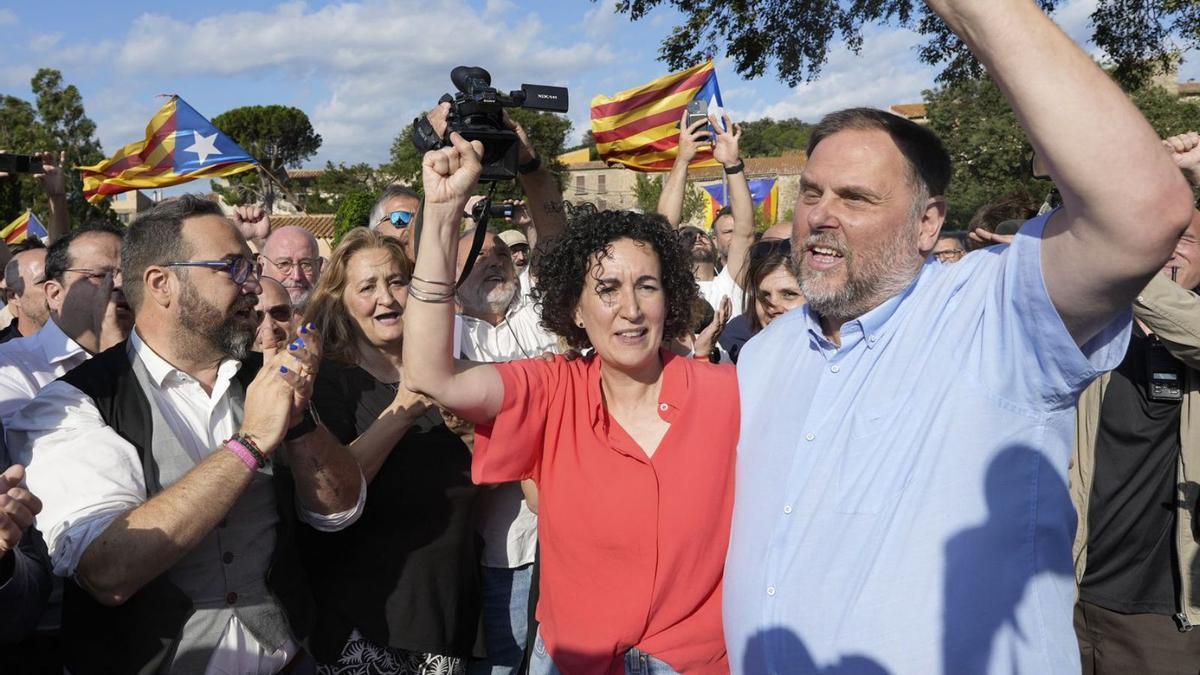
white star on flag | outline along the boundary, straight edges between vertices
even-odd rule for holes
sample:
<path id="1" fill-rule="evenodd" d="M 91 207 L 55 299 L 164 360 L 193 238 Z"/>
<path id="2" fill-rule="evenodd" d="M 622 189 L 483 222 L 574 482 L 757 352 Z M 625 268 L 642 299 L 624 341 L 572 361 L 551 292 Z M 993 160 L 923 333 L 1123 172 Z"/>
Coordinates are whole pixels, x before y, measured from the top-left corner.
<path id="1" fill-rule="evenodd" d="M 716 94 L 714 93 L 709 101 L 708 114 L 714 121 L 715 119 L 717 125 L 723 132 L 726 131 L 723 118 L 724 114 L 724 110 L 717 100 Z"/>
<path id="2" fill-rule="evenodd" d="M 194 141 L 192 145 L 184 149 L 184 151 L 196 153 L 199 157 L 199 161 L 202 165 L 206 162 L 209 155 L 221 155 L 222 153 L 216 148 L 215 143 L 218 133 L 215 133 L 207 137 L 201 135 L 199 131 L 194 131 Z"/>

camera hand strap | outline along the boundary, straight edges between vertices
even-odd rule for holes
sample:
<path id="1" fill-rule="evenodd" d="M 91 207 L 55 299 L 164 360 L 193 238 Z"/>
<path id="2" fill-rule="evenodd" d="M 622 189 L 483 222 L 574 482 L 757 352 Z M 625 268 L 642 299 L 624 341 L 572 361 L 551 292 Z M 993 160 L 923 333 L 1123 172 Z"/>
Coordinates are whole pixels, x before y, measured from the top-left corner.
<path id="1" fill-rule="evenodd" d="M 462 271 L 456 281 L 455 288 L 461 287 L 470 274 L 483 245 L 490 216 L 490 205 L 496 189 L 496 183 L 491 183 L 487 196 L 476 204 L 475 229 L 471 248 Z M 413 242 L 414 252 L 419 255 L 419 248 L 423 223 L 423 212 L 424 200 L 422 196 L 413 227 Z"/>

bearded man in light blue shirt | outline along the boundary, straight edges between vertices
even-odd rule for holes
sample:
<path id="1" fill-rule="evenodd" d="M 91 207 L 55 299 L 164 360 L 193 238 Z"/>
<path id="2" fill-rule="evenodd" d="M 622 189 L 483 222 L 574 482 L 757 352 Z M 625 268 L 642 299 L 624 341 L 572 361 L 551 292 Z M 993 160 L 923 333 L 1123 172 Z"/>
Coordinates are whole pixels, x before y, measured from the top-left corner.
<path id="1" fill-rule="evenodd" d="M 899 117 L 862 109 L 831 114 L 814 130 L 795 212 L 793 250 L 808 305 L 781 318 L 744 347 L 739 364 L 742 411 L 733 529 L 725 577 L 724 618 L 731 667 L 744 673 L 1079 673 L 1080 663 L 1071 619 L 1075 592 L 1070 553 L 1076 520 L 1066 488 L 1077 395 L 1096 375 L 1118 365 L 1126 350 L 1132 300 L 1169 256 L 1192 215 L 1191 192 L 1154 132 L 1121 90 L 1029 0 L 926 0 L 985 66 L 1005 94 L 1063 196 L 1063 208 L 1027 222 L 1011 245 L 975 252 L 952 266 L 928 259 L 945 218 L 950 159 L 934 134 Z"/>

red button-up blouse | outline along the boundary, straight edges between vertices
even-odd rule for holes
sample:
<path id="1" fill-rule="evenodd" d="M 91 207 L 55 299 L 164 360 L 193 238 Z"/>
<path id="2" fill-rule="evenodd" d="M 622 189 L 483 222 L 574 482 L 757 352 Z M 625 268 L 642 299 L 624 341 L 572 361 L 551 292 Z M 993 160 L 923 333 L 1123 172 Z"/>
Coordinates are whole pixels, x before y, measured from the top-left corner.
<path id="1" fill-rule="evenodd" d="M 605 410 L 601 392 L 599 359 L 527 360 L 496 364 L 504 383 L 503 408 L 491 426 L 477 426 L 473 465 L 474 482 L 485 484 L 533 478 L 539 486 L 539 533 L 542 566 L 538 613 L 542 635 L 556 665 L 566 674 L 623 673 L 622 655 L 633 646 L 668 663 L 677 671 L 691 673 L 728 673 L 721 621 L 721 588 L 733 503 L 735 452 L 739 428 L 739 398 L 734 368 L 712 365 L 664 353 L 664 368 L 658 413 L 671 425 L 651 459 Z"/>

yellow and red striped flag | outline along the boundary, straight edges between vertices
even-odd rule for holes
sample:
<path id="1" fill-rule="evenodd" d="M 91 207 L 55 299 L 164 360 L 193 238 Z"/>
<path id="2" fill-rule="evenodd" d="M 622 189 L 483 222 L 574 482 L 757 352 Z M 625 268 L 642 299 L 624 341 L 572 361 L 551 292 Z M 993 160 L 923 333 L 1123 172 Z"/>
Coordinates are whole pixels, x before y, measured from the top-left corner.
<path id="1" fill-rule="evenodd" d="M 48 236 L 47 231 L 30 209 L 26 211 L 0 230 L 0 236 L 7 245 L 14 245 L 20 243 L 26 239 L 30 234 L 43 238 Z"/>
<path id="2" fill-rule="evenodd" d="M 648 172 L 670 170 L 678 151 L 679 122 L 689 103 L 697 99 L 709 102 L 709 114 L 720 120 L 723 106 L 713 62 L 709 61 L 692 68 L 657 79 L 645 85 L 621 92 L 613 97 L 597 96 L 591 101 L 591 123 L 593 136 L 601 158 L 609 164 L 620 164 L 634 170 Z M 690 163 L 690 167 L 718 166 L 709 150 L 704 150 Z"/>
<path id="3" fill-rule="evenodd" d="M 169 101 L 158 111 L 147 126 L 145 139 L 125 146 L 111 157 L 95 165 L 79 167 L 83 178 L 84 197 L 91 203 L 98 203 L 110 195 L 135 189 L 155 188 L 175 185 L 201 178 L 223 177 L 252 169 L 257 165 L 257 161 L 178 96 L 171 96 Z"/>

